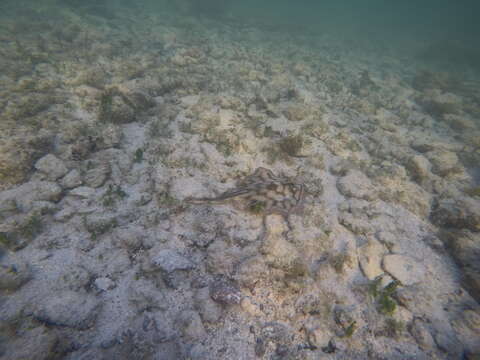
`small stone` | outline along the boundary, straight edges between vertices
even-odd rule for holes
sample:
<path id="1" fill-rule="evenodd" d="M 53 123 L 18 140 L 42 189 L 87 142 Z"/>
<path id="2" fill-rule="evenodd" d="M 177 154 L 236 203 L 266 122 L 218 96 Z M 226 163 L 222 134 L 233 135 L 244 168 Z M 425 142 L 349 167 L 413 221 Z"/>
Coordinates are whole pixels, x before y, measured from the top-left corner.
<path id="1" fill-rule="evenodd" d="M 35 163 L 35 168 L 40 171 L 46 174 L 50 180 L 55 180 L 61 177 L 66 174 L 68 170 L 62 161 L 52 154 L 48 154 L 40 159 Z"/>
<path id="2" fill-rule="evenodd" d="M 189 260 L 175 251 L 171 249 L 166 249 L 159 252 L 152 260 L 152 264 L 157 267 L 166 272 L 169 273 L 179 270 L 190 270 L 194 268 L 194 264 Z"/>
<path id="3" fill-rule="evenodd" d="M 439 348 L 450 355 L 450 358 L 461 358 L 463 351 L 463 346 L 454 334 L 450 332 L 451 333 L 440 331 L 434 334 L 434 339 Z"/>
<path id="4" fill-rule="evenodd" d="M 43 303 L 39 304 L 33 312 L 34 317 L 38 320 L 48 325 L 55 326 L 64 326 L 74 328 L 80 330 L 85 330 L 93 326 L 101 307 L 101 303 L 93 296 L 72 291 L 63 291 L 65 292 L 52 294 L 50 297 L 43 299 Z"/>
<path id="5" fill-rule="evenodd" d="M 383 270 L 381 266 L 382 258 L 386 251 L 383 245 L 378 242 L 372 238 L 370 238 L 367 244 L 366 244 L 359 249 L 359 258 L 360 266 L 362 270 L 365 275 L 369 280 L 373 280 L 379 276 L 383 274 Z"/>
<path id="6" fill-rule="evenodd" d="M 310 318 L 304 326 L 306 333 L 308 343 L 312 346 L 318 348 L 322 348 L 327 346 L 333 334 L 325 323 L 319 320 L 314 318 Z"/>
<path id="7" fill-rule="evenodd" d="M 97 278 L 94 283 L 97 289 L 103 291 L 105 291 L 113 289 L 115 287 L 115 283 L 110 279 L 107 277 L 100 277 L 102 278 Z"/>
<path id="8" fill-rule="evenodd" d="M 203 287 L 205 288 L 198 289 L 194 297 L 196 310 L 197 308 L 203 321 L 211 323 L 215 323 L 221 318 L 223 310 L 221 306 L 213 301 L 210 296 L 210 292 L 208 287 Z"/>
<path id="9" fill-rule="evenodd" d="M 239 304 L 243 296 L 238 288 L 232 284 L 224 280 L 216 280 L 210 287 L 210 295 L 213 300 L 222 304 L 228 305 Z"/>
<path id="10" fill-rule="evenodd" d="M 457 155 L 453 152 L 445 150 L 437 150 L 426 153 L 426 155 L 432 164 L 432 168 L 433 172 L 437 174 L 442 176 L 446 175 L 455 170 L 458 169 L 460 162 Z"/>
<path id="11" fill-rule="evenodd" d="M 90 187 L 97 188 L 103 185 L 108 178 L 110 174 L 110 168 L 109 164 L 105 162 L 96 167 L 92 169 L 88 170 L 85 176 L 85 183 Z"/>
<path id="12" fill-rule="evenodd" d="M 407 167 L 410 171 L 413 179 L 414 179 L 418 182 L 421 182 L 431 176 L 431 165 L 427 158 L 422 155 L 414 155 L 409 161 Z"/>
<path id="13" fill-rule="evenodd" d="M 70 207 L 66 207 L 54 214 L 54 220 L 60 222 L 64 222 L 68 220 L 74 215 L 75 215 L 76 211 L 74 208 Z"/>
<path id="14" fill-rule="evenodd" d="M 423 281 L 425 274 L 426 270 L 424 266 L 418 261 L 412 258 L 402 255 L 395 254 L 391 255 L 386 255 L 383 259 L 383 266 L 386 272 L 387 272 L 402 283 L 405 287 Z"/>
<path id="15" fill-rule="evenodd" d="M 184 338 L 188 341 L 202 341 L 207 335 L 203 324 L 199 314 L 194 311 L 187 311 L 182 312 L 177 319 L 181 331 Z"/>
<path id="16" fill-rule="evenodd" d="M 5 359 L 39 360 L 46 360 L 54 358 L 56 355 L 56 348 L 58 347 L 59 339 L 53 330 L 51 330 L 44 326 L 36 326 L 27 331 L 23 336 L 16 335 L 12 343 L 7 344 L 5 354 L 2 343 L 2 351 L 1 355 L 6 355 Z"/>
<path id="17" fill-rule="evenodd" d="M 32 189 L 35 193 L 35 201 L 50 201 L 55 202 L 59 200 L 61 196 L 62 190 L 60 186 L 55 183 L 51 182 L 40 182 Z"/>
<path id="18" fill-rule="evenodd" d="M 350 170 L 347 175 L 341 178 L 337 182 L 337 187 L 341 194 L 347 197 L 351 197 L 356 198 L 367 200 L 373 200 L 375 196 L 375 191 L 373 186 L 371 182 L 366 175 L 361 172 L 357 170 Z"/>
<path id="19" fill-rule="evenodd" d="M 32 276 L 32 272 L 28 264 L 18 259 L 11 259 L 2 261 L 0 265 L 0 289 L 12 291 L 16 290 L 30 280 Z"/>
<path id="20" fill-rule="evenodd" d="M 69 192 L 69 195 L 81 198 L 91 198 L 95 193 L 95 189 L 94 189 L 90 187 L 82 186 L 74 189 Z"/>
<path id="21" fill-rule="evenodd" d="M 466 228 L 474 232 L 480 232 L 480 202 L 474 198 L 462 197 L 457 198 L 448 198 L 439 200 L 432 210 L 431 218 L 435 225 L 443 227 L 448 227 L 460 229 Z"/>
<path id="22" fill-rule="evenodd" d="M 433 338 L 430 332 L 425 325 L 420 319 L 415 319 L 412 323 L 410 328 L 410 332 L 421 348 L 425 350 L 432 349 L 436 346 Z"/>
<path id="23" fill-rule="evenodd" d="M 263 313 L 257 305 L 253 303 L 251 299 L 247 297 L 244 297 L 241 301 L 240 305 L 242 309 L 242 310 L 246 312 L 252 316 L 261 316 Z"/>
<path id="24" fill-rule="evenodd" d="M 66 189 L 71 189 L 79 186 L 82 184 L 82 180 L 80 172 L 76 169 L 72 169 L 61 181 L 61 186 Z"/>

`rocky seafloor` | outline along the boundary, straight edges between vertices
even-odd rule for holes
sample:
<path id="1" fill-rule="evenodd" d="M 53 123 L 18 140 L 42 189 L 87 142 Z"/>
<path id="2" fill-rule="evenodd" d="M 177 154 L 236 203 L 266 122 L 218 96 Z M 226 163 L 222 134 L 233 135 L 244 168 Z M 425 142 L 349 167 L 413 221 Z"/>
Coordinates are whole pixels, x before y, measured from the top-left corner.
<path id="1" fill-rule="evenodd" d="M 5 359 L 407 359 L 477 359 L 480 352 L 480 89 L 476 72 L 433 70 L 412 54 L 395 52 L 382 43 L 355 44 L 328 34 L 302 34 L 297 31 L 140 10 L 57 6 L 26 6 L 3 3 L 0 27 L 0 292 L 0 358 Z M 304 211 L 286 217 L 243 211 L 231 203 L 190 205 L 186 198 L 218 195 L 262 166 L 305 187 Z"/>

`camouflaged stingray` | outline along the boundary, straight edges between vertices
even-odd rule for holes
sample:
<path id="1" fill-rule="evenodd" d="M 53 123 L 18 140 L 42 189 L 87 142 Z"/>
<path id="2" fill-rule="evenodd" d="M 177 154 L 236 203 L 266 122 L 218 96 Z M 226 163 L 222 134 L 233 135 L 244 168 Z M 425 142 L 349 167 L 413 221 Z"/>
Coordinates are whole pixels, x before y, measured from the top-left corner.
<path id="1" fill-rule="evenodd" d="M 223 193 L 216 197 L 192 198 L 187 198 L 186 201 L 193 204 L 212 203 L 222 203 L 235 198 L 240 199 L 245 202 L 247 209 L 266 215 L 276 213 L 282 215 L 287 218 L 289 214 L 297 212 L 302 208 L 303 202 L 305 195 L 305 189 L 303 184 L 299 184 L 286 177 L 281 177 L 275 176 L 271 170 L 262 167 L 255 169 L 255 172 L 239 182 L 236 187 Z"/>

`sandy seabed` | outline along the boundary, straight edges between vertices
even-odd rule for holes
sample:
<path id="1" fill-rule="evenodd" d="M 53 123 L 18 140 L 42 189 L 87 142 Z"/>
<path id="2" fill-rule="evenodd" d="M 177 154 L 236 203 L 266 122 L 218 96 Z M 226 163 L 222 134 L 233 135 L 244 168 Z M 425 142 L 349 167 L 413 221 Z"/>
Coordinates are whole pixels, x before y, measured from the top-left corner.
<path id="1" fill-rule="evenodd" d="M 443 71 L 424 63 L 417 55 L 378 41 L 353 41 L 331 33 L 306 33 L 303 29 L 168 14 L 138 9 L 119 8 L 23 7 L 4 9 L 0 25 L 0 292 L 0 357 L 10 359 L 476 359 L 480 352 L 480 89 L 474 70 Z M 281 216 L 242 206 L 243 198 L 217 203 L 190 204 L 187 197 L 214 197 L 237 187 L 259 168 L 269 169 L 278 183 L 295 184 L 305 190 L 301 211 Z"/>

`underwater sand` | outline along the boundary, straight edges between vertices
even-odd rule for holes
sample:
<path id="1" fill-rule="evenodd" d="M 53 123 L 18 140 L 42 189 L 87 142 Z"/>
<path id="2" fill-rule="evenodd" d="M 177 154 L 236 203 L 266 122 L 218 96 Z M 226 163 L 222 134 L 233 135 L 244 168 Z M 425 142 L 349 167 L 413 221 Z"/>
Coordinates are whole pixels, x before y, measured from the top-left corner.
<path id="1" fill-rule="evenodd" d="M 0 306 L 0 355 L 1 359 L 471 359 L 480 354 L 480 83 L 478 50 L 467 42 L 419 31 L 434 25 L 418 23 L 402 33 L 394 30 L 404 25 L 387 16 L 374 22 L 354 20 L 369 13 L 366 8 L 348 13 L 340 5 L 315 8 L 324 21 L 290 10 L 288 3 L 278 3 L 278 12 L 249 12 L 249 2 L 223 9 L 214 1 L 193 5 L 189 1 L 173 3 L 80 2 L 0 3 Z M 241 198 L 215 203 L 192 204 L 188 198 L 213 198 L 230 191 L 245 191 L 245 181 L 259 168 L 270 169 L 272 180 L 258 180 L 246 190 L 258 201 L 252 207 Z M 281 204 L 302 205 L 302 211 L 265 214 L 264 195 L 273 202 L 279 193 Z M 290 188 L 306 190 L 300 201 Z M 277 193 L 264 193 L 274 184 Z"/>

